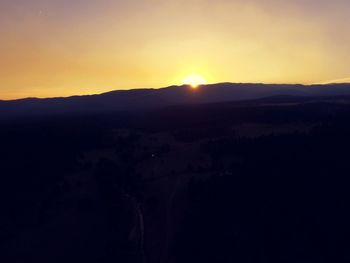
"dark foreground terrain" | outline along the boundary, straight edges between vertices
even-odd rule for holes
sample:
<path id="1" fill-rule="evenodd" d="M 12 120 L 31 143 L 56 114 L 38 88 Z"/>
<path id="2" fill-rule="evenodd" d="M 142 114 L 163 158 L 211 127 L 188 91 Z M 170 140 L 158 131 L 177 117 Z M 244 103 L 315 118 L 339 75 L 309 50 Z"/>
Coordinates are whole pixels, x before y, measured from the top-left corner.
<path id="1" fill-rule="evenodd" d="M 230 262 L 350 262 L 350 97 L 306 97 L 276 96 L 257 100 L 176 106 L 130 112 L 124 111 L 70 114 L 53 114 L 49 116 L 7 118 L 0 121 L 0 198 L 1 206 L 0 229 L 0 262 L 141 262 L 145 263 Z"/>

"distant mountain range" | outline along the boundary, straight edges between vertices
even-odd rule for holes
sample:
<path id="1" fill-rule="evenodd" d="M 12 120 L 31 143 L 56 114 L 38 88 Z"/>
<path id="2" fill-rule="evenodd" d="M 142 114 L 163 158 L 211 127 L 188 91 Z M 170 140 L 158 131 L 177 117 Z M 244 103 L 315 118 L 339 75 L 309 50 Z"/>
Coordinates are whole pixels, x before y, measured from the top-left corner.
<path id="1" fill-rule="evenodd" d="M 0 101 L 0 117 L 29 116 L 36 116 L 54 114 L 67 114 L 104 112 L 119 111 L 132 111 L 152 109 L 175 105 L 212 103 L 233 101 L 237 101 L 259 99 L 274 96 L 297 96 L 302 97 L 339 96 L 350 95 L 350 84 L 307 85 L 253 84 L 221 83 L 219 84 L 203 85 L 196 89 L 186 86 L 174 86 L 158 89 L 146 89 L 124 90 L 113 91 L 97 95 L 80 96 L 76 96 L 64 98 L 51 98 L 43 99 L 31 98 L 8 101 Z"/>

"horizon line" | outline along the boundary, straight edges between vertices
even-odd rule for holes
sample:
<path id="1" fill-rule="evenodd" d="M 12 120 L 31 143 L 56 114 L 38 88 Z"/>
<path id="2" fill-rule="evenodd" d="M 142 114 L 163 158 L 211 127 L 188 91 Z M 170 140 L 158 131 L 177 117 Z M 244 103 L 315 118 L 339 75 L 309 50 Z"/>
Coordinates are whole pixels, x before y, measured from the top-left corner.
<path id="1" fill-rule="evenodd" d="M 184 87 L 191 87 L 187 84 L 181 84 L 177 85 L 175 84 L 167 86 L 155 88 L 149 87 L 151 88 L 138 88 L 120 89 L 116 89 L 99 93 L 84 94 L 80 94 L 63 96 L 41 97 L 40 96 L 26 97 L 21 97 L 13 99 L 1 99 L 0 97 L 0 102 L 6 102 L 26 100 L 34 100 L 57 99 L 66 99 L 78 97 L 82 97 L 97 96 L 115 92 L 124 92 L 142 90 L 160 90 L 169 88 Z M 323 82 L 306 84 L 300 83 L 279 83 L 245 82 L 224 82 L 212 83 L 202 84 L 198 87 L 204 86 L 208 86 L 224 84 L 242 85 L 274 85 L 297 86 L 301 86 L 308 87 L 315 86 L 338 85 L 350 84 L 350 78 L 345 78 L 327 82 Z M 345 82 L 337 82 L 339 81 L 343 81 Z M 346 80 L 349 82 L 344 81 Z"/>

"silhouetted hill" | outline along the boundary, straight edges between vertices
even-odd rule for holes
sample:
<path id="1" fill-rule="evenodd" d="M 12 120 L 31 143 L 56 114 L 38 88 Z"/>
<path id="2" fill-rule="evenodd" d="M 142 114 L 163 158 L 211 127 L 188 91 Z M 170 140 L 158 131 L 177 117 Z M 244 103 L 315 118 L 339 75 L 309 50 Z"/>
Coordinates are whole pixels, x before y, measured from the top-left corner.
<path id="1" fill-rule="evenodd" d="M 0 119 L 0 146 L 1 173 L 0 195 L 2 214 L 0 218 L 0 262 L 34 262 L 38 263 L 85 262 L 173 263 L 214 262 L 218 263 L 237 262 L 349 262 L 350 213 L 348 208 L 350 200 L 348 168 L 348 153 L 350 146 L 350 97 L 347 86 L 295 86 L 222 84 L 206 86 L 193 90 L 183 87 L 171 87 L 159 90 L 118 91 L 92 96 L 38 100 L 30 99 L 1 103 L 8 112 L 38 114 L 64 112 L 68 114 Z M 137 111 L 114 111 L 120 109 L 144 109 Z M 70 114 L 79 111 L 85 114 Z"/>
<path id="2" fill-rule="evenodd" d="M 298 85 L 258 84 L 247 84 L 221 83 L 220 84 L 204 85 L 199 88 L 194 90 L 187 86 L 174 86 L 158 89 L 146 89 L 124 90 L 114 91 L 97 95 L 81 96 L 76 96 L 65 98 L 54 98 L 42 99 L 32 98 L 9 101 L 0 101 L 0 117 L 19 116 L 26 116 L 71 113 L 83 113 L 136 110 L 151 109 L 167 106 L 189 104 L 197 104 L 259 99 L 274 96 L 288 96 L 307 97 L 330 96 L 350 95 L 350 84 L 310 85 L 312 86 Z"/>

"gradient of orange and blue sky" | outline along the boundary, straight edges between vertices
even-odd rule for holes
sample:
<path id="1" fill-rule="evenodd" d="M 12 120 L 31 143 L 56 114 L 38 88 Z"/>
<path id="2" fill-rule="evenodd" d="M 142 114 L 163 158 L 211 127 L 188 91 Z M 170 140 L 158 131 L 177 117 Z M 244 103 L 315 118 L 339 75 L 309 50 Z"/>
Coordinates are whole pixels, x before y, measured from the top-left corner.
<path id="1" fill-rule="evenodd" d="M 344 0 L 163 0 L 0 0 L 0 99 L 8 99 L 31 96 L 46 97 L 98 93 L 111 90 L 150 87 L 160 87 L 175 84 L 180 84 L 183 79 L 194 73 L 200 74 L 210 82 L 313 83 L 350 77 L 350 36 L 348 26 L 350 22 L 350 1 Z"/>

